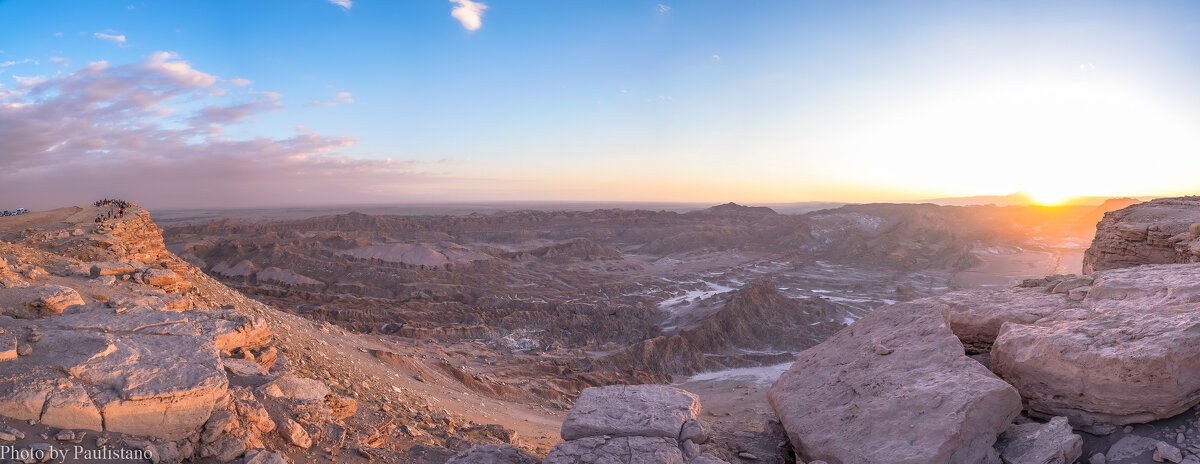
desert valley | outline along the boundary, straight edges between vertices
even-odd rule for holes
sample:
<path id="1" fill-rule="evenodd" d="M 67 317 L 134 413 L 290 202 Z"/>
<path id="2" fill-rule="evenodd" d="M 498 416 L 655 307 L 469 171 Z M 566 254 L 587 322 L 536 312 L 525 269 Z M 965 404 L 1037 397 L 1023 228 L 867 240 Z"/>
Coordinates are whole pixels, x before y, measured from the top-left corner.
<path id="1" fill-rule="evenodd" d="M 1108 453 L 1109 462 L 1154 462 L 1160 441 L 1187 456 L 1200 450 L 1192 412 L 1200 386 L 1182 379 L 1151 406 L 1113 405 L 1125 389 L 1149 388 L 1148 379 L 1188 375 L 1188 325 L 1178 325 L 1194 305 L 1187 263 L 1195 258 L 1200 201 L 1112 199 L 1096 206 L 942 206 L 931 204 L 865 204 L 791 214 L 730 203 L 686 212 L 609 209 L 586 211 L 523 210 L 443 216 L 370 215 L 352 212 L 299 219 L 178 219 L 162 230 L 135 204 L 119 218 L 95 222 L 108 206 L 70 207 L 3 218 L 5 333 L 13 339 L 0 411 L 14 445 L 150 450 L 162 461 L 217 462 L 333 461 L 442 462 L 626 462 L 992 462 L 1036 462 L 1006 456 L 1004 445 L 1035 454 L 1053 450 L 1061 463 Z M 621 422 L 671 420 L 670 391 L 693 395 L 683 410 L 704 429 L 693 441 L 642 442 L 647 457 L 612 455 L 603 441 L 572 459 L 591 434 L 621 437 Z M 929 425 L 955 431 L 943 444 L 913 442 L 909 451 L 895 449 L 888 434 L 855 421 L 903 421 L 924 428 L 925 405 L 910 415 L 868 418 L 848 411 L 920 404 L 928 394 L 978 413 L 950 415 Z M 1116 309 L 1147 304 L 1185 309 L 1121 324 L 1144 335 L 1102 342 L 1111 347 L 1083 361 L 1065 331 L 1082 321 L 1128 317 Z M 656 385 L 666 389 L 613 398 L 586 389 L 618 385 Z M 585 400 L 605 418 L 575 433 L 571 416 Z M 991 388 L 1012 391 L 1004 410 L 969 389 L 990 378 Z M 1034 350 L 1040 343 L 1002 341 L 1009 332 L 1060 343 L 1024 355 L 998 349 Z M 920 324 L 939 326 L 958 348 L 940 346 Z M 1039 429 L 1041 421 L 1060 415 L 1071 421 L 1065 429 Z M 621 401 L 649 402 L 624 413 L 602 412 Z M 823 381 L 838 369 L 829 362 L 868 365 Z M 1078 400 L 1063 400 L 1055 388 L 1082 389 Z M 859 393 L 836 396 L 829 380 Z M 1101 370 L 1101 377 L 1071 373 L 1081 368 Z M 875 439 L 880 447 L 856 449 Z"/>

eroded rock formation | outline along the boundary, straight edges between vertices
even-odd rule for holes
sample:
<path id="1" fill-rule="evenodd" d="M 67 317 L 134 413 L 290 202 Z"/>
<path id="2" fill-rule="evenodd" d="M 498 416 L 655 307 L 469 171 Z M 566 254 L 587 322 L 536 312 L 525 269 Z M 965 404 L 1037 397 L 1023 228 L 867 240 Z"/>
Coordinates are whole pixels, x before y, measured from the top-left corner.
<path id="1" fill-rule="evenodd" d="M 1192 226 L 1200 223 L 1200 197 L 1186 197 L 1157 199 L 1107 213 L 1097 226 L 1095 238 L 1085 254 L 1083 273 L 1088 274 L 1098 271 L 1147 264 L 1191 263 L 1200 260 L 1200 226 Z"/>

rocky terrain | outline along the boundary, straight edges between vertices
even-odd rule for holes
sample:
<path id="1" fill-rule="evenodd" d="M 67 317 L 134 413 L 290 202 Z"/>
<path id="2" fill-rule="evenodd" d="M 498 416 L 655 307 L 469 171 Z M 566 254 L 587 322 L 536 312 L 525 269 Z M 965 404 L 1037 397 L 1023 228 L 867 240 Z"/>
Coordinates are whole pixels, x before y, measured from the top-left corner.
<path id="1" fill-rule="evenodd" d="M 868 382 L 872 388 L 854 387 L 856 397 L 881 393 L 924 371 L 939 377 L 904 394 L 914 400 L 951 384 L 966 391 L 931 398 L 927 410 L 986 410 L 968 417 L 947 416 L 935 425 L 960 431 L 950 447 L 924 442 L 942 437 L 914 432 L 909 442 L 933 446 L 946 454 L 911 453 L 912 462 L 971 459 L 1045 452 L 1047 442 L 1062 444 L 1064 424 L 1095 433 L 1175 416 L 1188 407 L 1187 386 L 1129 387 L 1154 397 L 1140 409 L 1097 406 L 1128 403 L 1119 381 L 1094 403 L 1061 400 L 1074 393 L 1041 385 L 1073 362 L 1104 366 L 1104 360 L 997 351 L 1088 329 L 1068 317 L 1133 299 L 1116 288 L 1151 288 L 1163 278 L 1156 273 L 1029 280 L 1023 288 L 987 290 L 987 294 L 945 292 L 1061 272 L 1084 223 L 1103 212 L 1090 207 L 1049 211 L 1033 208 L 860 205 L 795 215 L 729 204 L 688 213 L 609 210 L 586 212 L 522 212 L 415 218 L 346 214 L 280 222 L 217 221 L 177 226 L 163 233 L 142 209 L 131 205 L 122 217 L 95 222 L 103 207 L 72 207 L 9 218 L 0 224 L 0 330 L 10 343 L 0 346 L 0 438 L 29 453 L 61 451 L 120 452 L 133 463 L 153 455 L 157 462 L 595 462 L 790 462 L 824 457 L 829 462 L 858 462 L 822 448 L 841 432 L 824 424 L 825 443 L 787 412 L 826 402 L 824 421 L 837 420 L 844 394 L 819 386 L 837 366 L 855 365 L 839 382 Z M 766 403 L 765 387 L 797 354 L 819 372 L 787 390 L 823 392 L 833 398 L 774 399 L 795 374 L 783 376 Z M 1187 365 L 1186 342 L 1177 351 L 1139 361 L 1142 370 L 1111 375 L 1162 377 L 1152 366 Z M 1147 334 L 1188 323 L 1182 310 L 1159 319 L 1113 319 Z M 920 410 L 875 403 L 870 409 L 894 413 L 893 422 L 871 418 L 867 430 L 890 430 Z M 1000 379 L 961 352 L 964 342 L 973 353 L 990 353 Z M 841 345 L 871 339 L 867 360 Z M 1047 322 L 1018 334 L 1011 321 Z M 1084 434 L 1083 450 L 1093 449 L 1100 435 Z M 625 385 L 674 383 L 687 389 Z M 1065 417 L 1042 427 L 1033 418 Z M 872 307 L 916 299 L 878 312 Z M 1150 294 L 1182 294 L 1173 286 Z"/>
<path id="2" fill-rule="evenodd" d="M 1107 214 L 1088 253 L 1091 275 L 1059 275 L 1027 280 L 1013 288 L 962 291 L 881 307 L 815 347 L 804 351 L 767 394 L 800 460 L 821 460 L 832 463 L 978 463 L 1099 463 L 1200 462 L 1200 292 L 1200 264 L 1155 264 L 1190 260 L 1164 251 L 1164 244 L 1186 243 L 1188 227 L 1200 209 L 1193 198 L 1155 200 Z"/>
<path id="3" fill-rule="evenodd" d="M 166 250 L 159 230 L 145 211 L 131 205 L 120 218 L 94 222 L 102 207 L 73 207 L 9 218 L 0 223 L 0 446 L 11 452 L 0 459 L 21 462 L 316 462 L 445 462 L 451 455 L 478 444 L 519 444 L 536 450 L 536 439 L 525 443 L 514 429 L 474 422 L 452 413 L 403 381 L 387 382 L 396 359 L 419 368 L 427 365 L 394 353 L 395 347 L 279 312 L 222 285 Z M 474 405 L 478 415 L 507 407 Z M 433 374 L 428 382 L 450 381 Z"/>

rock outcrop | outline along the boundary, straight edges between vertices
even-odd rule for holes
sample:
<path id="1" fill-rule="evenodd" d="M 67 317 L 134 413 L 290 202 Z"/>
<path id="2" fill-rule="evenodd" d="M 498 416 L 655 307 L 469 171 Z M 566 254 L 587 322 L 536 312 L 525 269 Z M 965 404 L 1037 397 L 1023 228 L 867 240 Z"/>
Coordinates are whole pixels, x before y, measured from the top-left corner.
<path id="1" fill-rule="evenodd" d="M 968 345 L 984 351 L 990 346 L 991 369 L 1019 390 L 1031 415 L 1045 417 L 1066 416 L 1075 427 L 1104 434 L 1117 425 L 1146 422 L 1173 416 L 1200 402 L 1200 312 L 1195 305 L 1200 299 L 1200 264 L 1142 266 L 1098 272 L 1086 278 L 1059 276 L 1025 288 L 954 293 L 909 303 L 932 307 L 950 306 L 952 329 Z"/>
<path id="2" fill-rule="evenodd" d="M 1200 261 L 1200 226 L 1193 226 L 1200 223 L 1200 197 L 1188 197 L 1156 199 L 1107 213 L 1097 226 L 1095 238 L 1085 253 L 1083 272 L 1089 274 L 1099 271 L 1148 264 L 1194 263 Z"/>
<path id="3" fill-rule="evenodd" d="M 950 329 L 947 306 L 940 304 L 902 304 L 881 307 L 820 344 L 799 354 L 796 362 L 772 387 L 767 396 L 799 457 L 843 463 L 1000 463 L 993 444 L 1022 408 L 1018 392 L 966 355 L 962 345 Z"/>
<path id="4" fill-rule="evenodd" d="M 555 446 L 542 464 L 575 464 L 607 462 L 629 464 L 681 464 L 701 457 L 701 445 L 708 440 L 707 428 L 699 419 L 701 407 L 698 397 L 691 393 L 675 388 L 655 385 L 615 385 L 584 389 L 562 425 L 562 437 L 566 441 Z"/>
<path id="5" fill-rule="evenodd" d="M 346 437 L 340 421 L 356 414 L 355 400 L 333 393 L 325 383 L 292 375 L 287 368 L 273 369 L 282 357 L 267 317 L 272 311 L 219 284 L 165 250 L 159 230 L 140 207 L 128 206 L 124 217 L 93 224 L 94 211 L 68 207 L 46 216 L 54 218 L 19 231 L 0 227 L 0 339 L 0 422 L 22 421 L 21 426 L 47 428 L 58 440 L 79 443 L 82 436 L 103 433 L 83 443 L 85 448 L 116 447 L 152 452 L 156 462 L 240 462 L 269 463 L 290 462 L 285 455 L 268 450 L 311 444 L 319 437 L 328 452 L 338 429 Z M 8 426 L 1 439 L 22 433 Z M 62 231 L 63 217 L 74 232 Z M 248 387 L 266 385 L 262 391 Z"/>

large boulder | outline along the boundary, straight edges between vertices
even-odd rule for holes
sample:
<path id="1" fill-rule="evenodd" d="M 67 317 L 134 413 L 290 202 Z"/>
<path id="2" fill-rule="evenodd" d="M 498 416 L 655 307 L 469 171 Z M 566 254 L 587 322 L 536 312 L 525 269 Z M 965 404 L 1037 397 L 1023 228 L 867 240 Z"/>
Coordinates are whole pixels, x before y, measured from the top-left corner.
<path id="1" fill-rule="evenodd" d="M 1148 264 L 1194 263 L 1200 261 L 1200 227 L 1192 228 L 1193 224 L 1200 223 L 1200 197 L 1190 196 L 1186 197 L 1157 199 L 1107 213 L 1097 226 L 1095 238 L 1085 253 L 1082 272 L 1089 274 L 1099 271 Z"/>
<path id="2" fill-rule="evenodd" d="M 950 330 L 948 307 L 939 303 L 891 305 L 879 308 L 822 343 L 799 354 L 795 363 L 770 389 L 767 397 L 800 457 L 846 464 L 886 463 L 1000 463 L 994 443 L 1022 408 L 1019 393 L 965 354 L 963 346 Z"/>
<path id="3" fill-rule="evenodd" d="M 622 464 L 684 464 L 683 454 L 674 438 L 627 436 L 619 437 L 597 436 L 567 441 L 555 446 L 541 464 L 599 464 L 603 463 Z"/>
<path id="4" fill-rule="evenodd" d="M 613 436 L 639 436 L 678 439 L 684 422 L 698 418 L 701 408 L 699 398 L 690 392 L 670 387 L 655 385 L 613 385 L 584 389 L 562 425 L 561 434 L 564 440 L 606 435 Z"/>
<path id="5" fill-rule="evenodd" d="M 1114 425 L 1146 422 L 1173 416 L 1200 402 L 1200 308 L 1200 264 L 1145 266 L 1099 272 L 1085 299 L 1079 304 L 1063 304 L 1063 310 L 1033 322 L 1015 321 L 1002 325 L 991 352 L 991 368 L 1020 391 L 1031 414 L 1044 417 L 1067 416 L 1075 427 L 1098 433 L 1110 432 Z M 1061 295 L 1051 295 L 1031 290 L 1026 293 L 1026 298 L 1063 302 Z"/>

